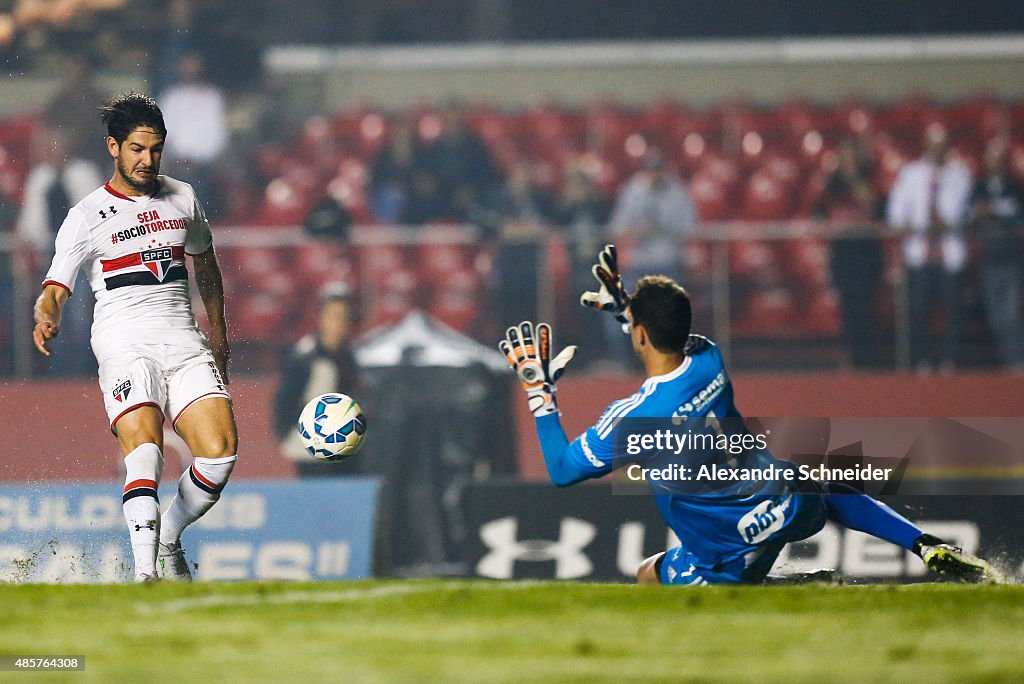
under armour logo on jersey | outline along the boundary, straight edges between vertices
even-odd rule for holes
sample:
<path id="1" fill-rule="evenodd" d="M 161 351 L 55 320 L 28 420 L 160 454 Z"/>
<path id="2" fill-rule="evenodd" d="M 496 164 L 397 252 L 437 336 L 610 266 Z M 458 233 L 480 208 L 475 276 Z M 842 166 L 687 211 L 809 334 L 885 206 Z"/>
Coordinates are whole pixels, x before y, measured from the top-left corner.
<path id="1" fill-rule="evenodd" d="M 143 529 L 148 529 L 154 531 L 156 530 L 155 524 L 155 520 L 151 520 L 141 525 L 137 524 L 133 525 L 136 532 L 140 531 Z"/>
<path id="2" fill-rule="evenodd" d="M 101 219 L 107 219 L 108 214 L 113 215 L 117 213 L 117 211 L 113 205 L 109 205 L 107 210 L 99 210 L 99 212 Z"/>
<path id="3" fill-rule="evenodd" d="M 480 538 L 491 551 L 477 563 L 476 571 L 479 575 L 499 579 L 510 579 L 516 562 L 555 561 L 555 577 L 559 579 L 580 578 L 593 572 L 593 564 L 583 551 L 596 536 L 596 525 L 574 518 L 563 518 L 557 540 L 517 540 L 518 522 L 514 517 L 506 517 L 484 524 L 480 530 Z"/>

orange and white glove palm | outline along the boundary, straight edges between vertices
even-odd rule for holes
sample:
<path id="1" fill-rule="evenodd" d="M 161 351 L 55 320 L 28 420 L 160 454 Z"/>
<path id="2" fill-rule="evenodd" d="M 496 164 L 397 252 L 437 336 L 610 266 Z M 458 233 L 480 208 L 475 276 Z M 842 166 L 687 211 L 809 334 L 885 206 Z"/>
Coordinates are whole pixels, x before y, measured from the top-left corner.
<path id="1" fill-rule="evenodd" d="M 538 417 L 558 413 L 555 398 L 557 381 L 577 351 L 575 346 L 568 346 L 553 358 L 551 357 L 552 337 L 551 327 L 545 323 L 541 323 L 536 326 L 527 320 L 518 325 L 508 328 L 504 339 L 499 342 L 499 348 L 505 355 L 510 365 L 517 375 L 527 395 L 529 407 L 533 416 Z"/>

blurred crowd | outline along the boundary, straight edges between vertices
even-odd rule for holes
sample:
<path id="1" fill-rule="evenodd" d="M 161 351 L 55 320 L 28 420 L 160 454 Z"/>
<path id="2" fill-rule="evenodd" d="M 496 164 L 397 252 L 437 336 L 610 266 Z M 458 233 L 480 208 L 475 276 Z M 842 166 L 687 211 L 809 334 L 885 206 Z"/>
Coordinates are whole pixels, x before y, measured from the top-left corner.
<path id="1" fill-rule="evenodd" d="M 226 279 L 233 280 L 254 329 L 240 337 L 274 345 L 299 338 L 315 317 L 308 288 L 342 280 L 366 306 L 354 316 L 360 331 L 390 321 L 413 306 L 431 307 L 448 325 L 486 341 L 509 322 L 555 315 L 568 342 L 586 341 L 582 362 L 627 364 L 628 352 L 612 328 L 596 332 L 569 295 L 591 287 L 589 264 L 606 240 L 621 245 L 626 283 L 647 272 L 665 273 L 699 290 L 712 278 L 714 249 L 724 235 L 733 238 L 727 251 L 734 334 L 756 338 L 837 338 L 843 341 L 841 362 L 857 368 L 892 367 L 899 343 L 898 315 L 908 320 L 905 364 L 923 373 L 980 363 L 1024 371 L 1021 318 L 1021 180 L 1024 175 L 1024 106 L 981 95 L 943 104 L 915 94 L 897 102 L 792 100 L 769 107 L 736 99 L 702 111 L 668 99 L 633 107 L 602 100 L 577 108 L 549 101 L 510 111 L 481 102 L 441 101 L 397 112 L 360 106 L 311 116 L 294 129 L 283 128 L 257 78 L 235 78 L 230 44 L 219 40 L 216 10 L 193 0 L 170 0 L 149 5 L 159 18 L 139 22 L 153 47 L 144 63 L 146 83 L 163 110 L 169 130 L 163 172 L 193 183 L 215 224 L 261 229 L 300 226 L 310 241 L 300 257 L 269 249 L 225 250 Z M 0 228 L 15 237 L 17 259 L 3 259 L 0 277 L 9 288 L 17 275 L 37 283 L 48 263 L 54 234 L 68 208 L 110 176 L 96 106 L 112 92 L 101 76 L 116 60 L 100 36 L 104 13 L 122 8 L 120 0 L 18 1 L 0 19 L 0 46 L 49 43 L 66 33 L 96 30 L 83 50 L 52 58 L 59 83 L 46 105 L 0 123 Z M 83 305 L 65 331 L 71 347 L 88 338 L 88 307 Z M 981 325 L 991 358 L 965 352 L 963 341 Z M 780 224 L 807 234 L 803 239 L 776 240 L 763 226 Z M 64 372 L 89 373 L 92 362 L 63 364 Z M 5 296 L 4 320 L 18 314 Z M 455 246 L 431 248 L 455 234 Z"/>

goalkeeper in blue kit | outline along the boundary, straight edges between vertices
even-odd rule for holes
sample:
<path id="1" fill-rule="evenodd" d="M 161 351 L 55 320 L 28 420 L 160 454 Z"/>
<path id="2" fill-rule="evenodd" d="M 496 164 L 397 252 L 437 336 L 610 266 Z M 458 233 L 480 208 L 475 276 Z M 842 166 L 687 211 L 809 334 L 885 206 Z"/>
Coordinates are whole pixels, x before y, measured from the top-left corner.
<path id="1" fill-rule="evenodd" d="M 593 270 L 601 288 L 582 294 L 581 304 L 613 314 L 630 336 L 632 347 L 644 365 L 647 378 L 635 394 L 610 404 L 598 421 L 570 443 L 562 427 L 556 401 L 556 382 L 576 352 L 572 346 L 553 356 L 551 326 L 526 322 L 509 328 L 499 345 L 526 391 L 549 476 L 555 485 L 562 487 L 605 475 L 639 459 L 626 457 L 615 431 L 644 420 L 671 419 L 719 427 L 742 425 L 742 417 L 735 407 L 732 386 L 717 346 L 707 338 L 691 334 L 691 305 L 687 291 L 670 279 L 659 275 L 641 278 L 632 295 L 626 293 L 618 272 L 615 248 L 611 244 L 602 251 Z M 884 504 L 845 484 L 781 478 L 769 478 L 716 484 L 705 489 L 648 481 L 660 512 L 681 544 L 643 560 L 637 572 L 637 582 L 688 585 L 764 582 L 784 545 L 813 536 L 830 520 L 916 552 L 930 570 L 967 582 L 996 582 L 999 574 L 985 561 L 928 534 Z M 757 447 L 745 450 L 740 458 L 726 454 L 728 465 L 780 471 L 796 467 Z"/>

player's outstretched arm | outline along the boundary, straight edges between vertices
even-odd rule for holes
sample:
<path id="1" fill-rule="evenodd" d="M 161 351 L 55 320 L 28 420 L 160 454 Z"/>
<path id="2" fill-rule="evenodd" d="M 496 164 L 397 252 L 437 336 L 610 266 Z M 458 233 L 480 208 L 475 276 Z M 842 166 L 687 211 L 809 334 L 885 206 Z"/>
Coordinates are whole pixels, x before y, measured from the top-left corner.
<path id="1" fill-rule="evenodd" d="M 534 326 L 529 320 L 507 329 L 505 338 L 499 342 L 499 348 L 505 355 L 527 394 L 530 409 L 534 417 L 546 466 L 552 482 L 559 486 L 567 486 L 593 475 L 582 471 L 574 465 L 568 441 L 559 420 L 559 413 L 556 403 L 556 382 L 575 353 L 576 347 L 571 345 L 552 359 L 552 333 L 549 324 L 543 323 Z"/>
<path id="2" fill-rule="evenodd" d="M 212 245 L 205 252 L 192 256 L 198 289 L 205 308 L 210 325 L 208 342 L 224 382 L 228 384 L 228 364 L 230 356 L 230 348 L 228 343 L 223 284 L 220 268 Z"/>
<path id="3" fill-rule="evenodd" d="M 50 283 L 46 285 L 35 303 L 34 312 L 35 325 L 33 329 L 33 341 L 38 351 L 45 356 L 50 356 L 51 352 L 47 347 L 47 342 L 59 334 L 61 317 L 63 307 L 70 295 L 69 290 L 62 286 Z"/>
<path id="4" fill-rule="evenodd" d="M 629 296 L 624 288 L 617 264 L 617 250 L 613 244 L 607 244 L 598 255 L 598 263 L 592 267 L 592 272 L 599 285 L 599 289 L 595 291 L 585 291 L 580 298 L 581 306 L 611 313 L 621 325 L 626 333 L 629 329 L 629 315 L 628 310 Z"/>

